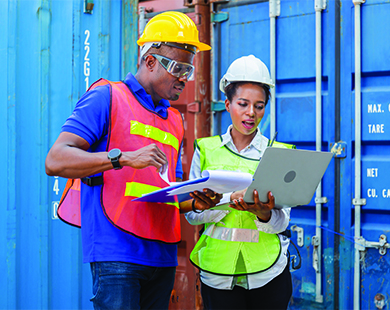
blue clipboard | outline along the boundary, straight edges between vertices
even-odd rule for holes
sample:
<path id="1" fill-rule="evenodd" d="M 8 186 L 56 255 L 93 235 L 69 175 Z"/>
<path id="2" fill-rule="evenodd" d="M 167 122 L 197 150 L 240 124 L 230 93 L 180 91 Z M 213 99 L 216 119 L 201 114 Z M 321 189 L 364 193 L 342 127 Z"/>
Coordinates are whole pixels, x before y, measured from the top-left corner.
<path id="1" fill-rule="evenodd" d="M 204 177 L 184 182 L 180 182 L 174 185 L 153 192 L 134 199 L 132 201 L 155 202 L 165 203 L 168 202 L 175 202 L 175 196 L 178 200 L 180 202 L 191 199 L 189 193 L 185 193 L 176 195 L 172 195 L 168 192 L 192 184 L 196 184 L 206 182 L 210 177 Z"/>

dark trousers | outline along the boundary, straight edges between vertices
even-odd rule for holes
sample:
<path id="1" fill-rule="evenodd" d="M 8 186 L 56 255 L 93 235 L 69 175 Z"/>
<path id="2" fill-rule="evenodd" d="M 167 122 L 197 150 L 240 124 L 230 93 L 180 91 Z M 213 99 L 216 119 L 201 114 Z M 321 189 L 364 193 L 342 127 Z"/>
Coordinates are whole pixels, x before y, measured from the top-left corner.
<path id="1" fill-rule="evenodd" d="M 288 264 L 284 271 L 270 282 L 264 286 L 256 289 L 248 290 L 238 286 L 236 286 L 231 290 L 221 290 L 212 288 L 202 283 L 201 284 L 201 293 L 204 305 L 204 309 L 211 310 L 224 309 L 222 310 L 233 309 L 259 309 L 263 310 L 278 309 L 287 309 L 292 293 L 292 281 Z"/>

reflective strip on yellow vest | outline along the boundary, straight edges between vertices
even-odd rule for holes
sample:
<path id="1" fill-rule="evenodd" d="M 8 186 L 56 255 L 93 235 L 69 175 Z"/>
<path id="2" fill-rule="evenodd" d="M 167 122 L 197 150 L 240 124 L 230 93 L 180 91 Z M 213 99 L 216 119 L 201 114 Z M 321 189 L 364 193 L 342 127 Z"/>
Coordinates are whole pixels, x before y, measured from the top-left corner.
<path id="1" fill-rule="evenodd" d="M 278 235 L 274 234 L 268 234 L 258 230 L 255 223 L 256 217 L 254 214 L 246 211 L 239 211 L 233 210 L 223 218 L 223 222 L 213 223 L 209 223 L 205 225 L 205 233 L 203 233 L 190 255 L 190 259 L 193 264 L 199 268 L 211 273 L 225 275 L 242 275 L 256 273 L 264 271 L 270 268 L 275 264 L 279 257 L 281 252 L 281 247 Z M 195 145 L 199 147 L 200 153 L 201 170 L 226 170 L 246 172 L 254 174 L 259 161 L 239 155 L 230 150 L 225 146 L 221 146 L 222 137 L 218 136 L 213 137 L 198 139 Z M 279 147 L 294 148 L 294 146 L 275 142 L 272 147 Z"/>
<path id="2" fill-rule="evenodd" d="M 232 228 L 222 227 L 218 227 L 213 224 L 212 223 L 202 234 L 210 237 L 210 238 L 227 241 L 242 242 L 252 242 L 259 243 L 259 230 L 249 229 Z"/>

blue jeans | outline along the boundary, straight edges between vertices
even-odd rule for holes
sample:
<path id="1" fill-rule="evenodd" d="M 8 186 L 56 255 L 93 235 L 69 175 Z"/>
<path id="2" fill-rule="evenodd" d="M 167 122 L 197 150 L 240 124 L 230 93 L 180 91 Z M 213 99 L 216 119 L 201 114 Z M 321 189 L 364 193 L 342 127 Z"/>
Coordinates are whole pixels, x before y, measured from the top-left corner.
<path id="1" fill-rule="evenodd" d="M 90 299 L 93 303 L 94 309 L 168 309 L 172 289 L 174 284 L 176 267 L 153 267 L 121 262 L 96 262 L 91 264 L 91 269 L 93 280 L 93 292 L 94 296 Z"/>

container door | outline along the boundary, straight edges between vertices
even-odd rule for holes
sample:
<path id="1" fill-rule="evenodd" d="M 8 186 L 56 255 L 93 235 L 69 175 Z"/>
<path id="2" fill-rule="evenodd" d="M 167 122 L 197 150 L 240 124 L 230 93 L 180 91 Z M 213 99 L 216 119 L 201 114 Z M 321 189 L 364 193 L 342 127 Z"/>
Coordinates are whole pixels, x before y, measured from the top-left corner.
<path id="1" fill-rule="evenodd" d="M 390 165 L 390 21 L 388 17 L 390 13 L 390 3 L 386 1 L 367 1 L 360 6 L 360 28 L 355 29 L 356 16 L 354 4 L 350 1 L 343 1 L 341 8 L 341 28 L 343 35 L 341 41 L 341 109 L 341 137 L 347 144 L 347 156 L 341 166 L 341 204 L 340 231 L 351 239 L 356 236 L 361 238 L 355 240 L 355 244 L 341 237 L 340 250 L 340 309 L 380 309 L 389 307 L 390 275 L 389 271 L 390 261 L 389 249 L 390 227 L 390 180 L 389 175 Z M 355 54 L 360 51 L 361 57 L 361 90 L 356 79 Z M 356 92 L 361 101 L 360 109 L 356 109 Z M 356 45 L 355 36 L 360 34 L 361 45 Z M 356 114 L 360 110 L 361 122 L 357 121 Z M 356 161 L 361 171 L 355 169 Z M 360 133 L 361 139 L 359 148 L 359 137 L 356 132 Z M 358 302 L 353 302 L 352 295 Z M 357 257 L 354 251 L 358 251 Z"/>
<path id="2" fill-rule="evenodd" d="M 293 208 L 291 216 L 292 241 L 298 246 L 303 265 L 297 270 L 292 270 L 293 284 L 293 296 L 290 309 L 381 309 L 388 305 L 389 277 L 388 267 L 390 258 L 388 254 L 390 181 L 387 175 L 390 170 L 389 128 L 390 116 L 389 86 L 390 82 L 390 47 L 389 22 L 390 4 L 386 1 L 342 1 L 281 1 L 278 10 L 271 9 L 278 1 L 263 2 L 259 1 L 231 2 L 227 4 L 214 4 L 213 85 L 214 134 L 224 133 L 231 121 L 223 106 L 223 97 L 218 88 L 218 82 L 230 63 L 240 56 L 253 54 L 262 59 L 270 68 L 270 11 L 276 18 L 276 83 L 275 126 L 279 141 L 296 144 L 300 149 L 316 149 L 319 118 L 321 131 L 320 146 L 323 151 L 332 151 L 336 154 L 322 181 L 321 195 L 314 197 L 309 205 Z M 316 116 L 316 47 L 316 28 L 319 24 L 321 43 L 321 117 Z M 267 115 L 260 125 L 261 132 L 270 137 L 270 108 L 267 106 Z M 355 69 L 355 55 L 361 54 L 360 69 Z M 321 13 L 320 23 L 316 22 L 316 11 Z M 293 257 L 297 255 L 295 248 L 289 247 Z M 355 7 L 359 8 L 359 15 L 355 14 Z M 361 79 L 356 78 L 361 70 Z"/>

